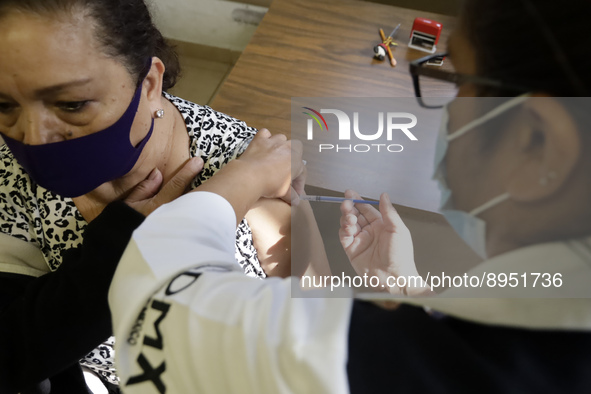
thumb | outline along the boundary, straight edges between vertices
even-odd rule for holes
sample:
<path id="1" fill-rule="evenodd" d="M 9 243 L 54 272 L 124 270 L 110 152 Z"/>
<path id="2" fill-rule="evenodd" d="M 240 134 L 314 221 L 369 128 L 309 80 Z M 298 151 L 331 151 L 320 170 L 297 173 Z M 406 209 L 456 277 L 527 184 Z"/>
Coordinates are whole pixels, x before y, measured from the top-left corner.
<path id="1" fill-rule="evenodd" d="M 403 230 L 401 229 L 406 229 L 406 225 L 404 223 L 402 219 L 392 204 L 389 197 L 387 193 L 383 193 L 380 197 L 379 209 L 382 215 L 384 223 L 387 229 L 393 232 Z"/>
<path id="2" fill-rule="evenodd" d="M 262 128 L 256 133 L 253 139 L 253 140 L 258 139 L 267 139 L 271 137 L 272 136 L 271 132 L 267 129 L 266 128 Z"/>
<path id="3" fill-rule="evenodd" d="M 291 194 L 290 198 L 291 196 L 290 204 L 293 206 L 298 206 L 300 202 L 300 194 L 292 187 L 290 188 Z"/>
<path id="4" fill-rule="evenodd" d="M 145 200 L 153 197 L 157 192 L 162 184 L 163 178 L 162 174 L 158 168 L 154 168 L 150 173 L 148 177 L 138 184 L 132 191 L 125 201 L 134 203 L 133 202 Z"/>
<path id="5" fill-rule="evenodd" d="M 303 165 L 303 167 L 298 175 L 292 182 L 292 186 L 295 191 L 298 195 L 300 195 L 304 194 L 304 190 L 306 182 L 307 174 L 307 169 L 305 165 Z"/>
<path id="6" fill-rule="evenodd" d="M 355 204 L 355 208 L 358 210 L 361 215 L 363 215 L 368 222 L 371 223 L 382 218 L 382 214 L 377 210 L 373 207 L 368 204 Z M 345 195 L 346 198 L 349 198 L 361 200 L 362 198 L 356 191 L 350 190 L 346 190 Z"/>

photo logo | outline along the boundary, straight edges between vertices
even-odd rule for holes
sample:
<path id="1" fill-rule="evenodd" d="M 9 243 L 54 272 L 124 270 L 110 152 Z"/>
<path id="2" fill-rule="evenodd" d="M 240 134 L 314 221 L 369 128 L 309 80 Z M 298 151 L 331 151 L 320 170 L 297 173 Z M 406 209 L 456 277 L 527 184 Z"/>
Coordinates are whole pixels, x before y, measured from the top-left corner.
<path id="1" fill-rule="evenodd" d="M 318 112 L 311 108 L 307 107 L 301 107 L 303 108 L 310 111 L 314 113 L 315 114 L 311 114 L 307 112 L 302 112 L 307 115 L 308 115 L 314 119 L 318 124 L 321 128 L 323 131 L 323 127 L 318 118 L 320 118 L 326 127 L 327 132 L 328 131 L 328 127 L 326 121 L 322 115 Z M 310 127 L 309 126 L 308 131 L 308 133 L 312 132 Z M 308 139 L 311 139 L 310 134 L 309 134 L 308 135 Z"/>
<path id="2" fill-rule="evenodd" d="M 380 112 L 377 114 L 378 120 L 378 127 L 377 131 L 369 133 L 365 130 L 361 130 L 360 125 L 360 117 L 359 112 L 353 112 L 353 122 L 350 118 L 344 111 L 335 109 L 320 109 L 320 112 L 308 107 L 301 107 L 311 112 L 302 112 L 311 117 L 307 121 L 307 140 L 314 140 L 314 120 L 319 126 L 321 131 L 328 130 L 328 126 L 326 121 L 322 114 L 331 114 L 337 117 L 338 125 L 338 141 L 351 141 L 352 137 L 362 141 L 376 141 L 381 140 L 385 130 L 385 137 L 388 142 L 392 141 L 394 135 L 402 133 L 411 141 L 418 141 L 417 137 L 409 130 L 417 125 L 417 117 L 413 114 L 405 112 Z M 374 150 L 380 151 L 380 149 L 393 153 L 403 152 L 404 147 L 399 144 L 384 144 L 374 143 L 372 144 L 351 144 L 347 145 L 331 144 L 319 144 L 319 152 L 326 150 L 356 152 L 368 152 Z"/>

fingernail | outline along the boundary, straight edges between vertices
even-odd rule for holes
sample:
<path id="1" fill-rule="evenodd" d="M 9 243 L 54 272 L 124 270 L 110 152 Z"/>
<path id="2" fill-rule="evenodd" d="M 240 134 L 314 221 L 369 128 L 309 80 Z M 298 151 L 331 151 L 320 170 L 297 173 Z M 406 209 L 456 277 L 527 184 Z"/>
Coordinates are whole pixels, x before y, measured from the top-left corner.
<path id="1" fill-rule="evenodd" d="M 149 175 L 148 180 L 152 180 L 156 179 L 158 171 L 160 171 L 156 168 L 155 167 Z"/>
<path id="2" fill-rule="evenodd" d="M 192 163 L 191 164 L 195 169 L 201 167 L 204 163 L 203 159 L 199 157 L 196 157 L 191 159 Z"/>

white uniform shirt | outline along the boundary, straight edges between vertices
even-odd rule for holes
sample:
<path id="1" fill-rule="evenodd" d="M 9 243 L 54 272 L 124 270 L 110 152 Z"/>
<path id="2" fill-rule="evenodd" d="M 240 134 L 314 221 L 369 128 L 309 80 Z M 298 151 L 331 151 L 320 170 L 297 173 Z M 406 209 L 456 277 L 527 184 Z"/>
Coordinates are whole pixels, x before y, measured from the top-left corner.
<path id="1" fill-rule="evenodd" d="M 233 209 L 225 199 L 213 193 L 197 192 L 188 194 L 154 212 L 134 234 L 115 275 L 109 297 L 116 338 L 117 369 L 124 393 L 213 393 L 217 394 L 348 393 L 346 371 L 348 324 L 351 311 L 351 299 L 292 298 L 291 280 L 274 278 L 262 280 L 245 277 L 234 257 L 236 219 Z M 193 275 L 204 272 L 197 280 Z"/>

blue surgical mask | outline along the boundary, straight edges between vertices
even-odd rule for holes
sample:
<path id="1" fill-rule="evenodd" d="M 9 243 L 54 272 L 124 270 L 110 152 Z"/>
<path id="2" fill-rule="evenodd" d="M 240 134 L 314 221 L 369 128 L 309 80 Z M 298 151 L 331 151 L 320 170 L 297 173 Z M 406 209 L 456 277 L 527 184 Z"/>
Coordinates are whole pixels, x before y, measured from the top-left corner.
<path id="1" fill-rule="evenodd" d="M 432 178 L 437 181 L 441 192 L 440 211 L 459 236 L 483 259 L 487 259 L 486 244 L 486 222 L 477 216 L 509 199 L 509 193 L 501 194 L 469 212 L 458 210 L 453 207 L 452 191 L 448 187 L 446 179 L 445 158 L 449 143 L 481 125 L 522 103 L 530 97 L 526 95 L 522 95 L 509 100 L 482 116 L 473 120 L 451 134 L 448 133 L 449 112 L 447 105 L 444 109 L 436 145 L 434 166 L 435 170 Z"/>
<path id="2" fill-rule="evenodd" d="M 59 195 L 66 197 L 76 197 L 88 193 L 104 183 L 121 177 L 129 172 L 134 166 L 147 142 L 151 137 L 154 125 L 154 118 L 148 133 L 137 146 L 133 146 L 130 141 L 130 133 L 141 99 L 142 84 L 140 83 L 128 108 L 118 121 L 106 129 L 83 137 L 58 142 L 39 145 L 27 145 L 4 135 L 5 141 L 16 159 L 35 183 Z"/>

